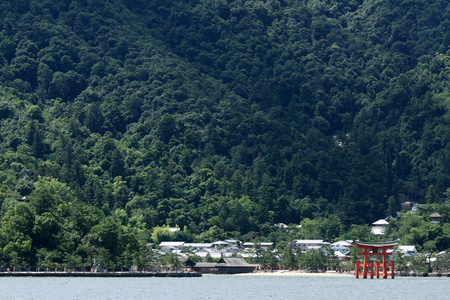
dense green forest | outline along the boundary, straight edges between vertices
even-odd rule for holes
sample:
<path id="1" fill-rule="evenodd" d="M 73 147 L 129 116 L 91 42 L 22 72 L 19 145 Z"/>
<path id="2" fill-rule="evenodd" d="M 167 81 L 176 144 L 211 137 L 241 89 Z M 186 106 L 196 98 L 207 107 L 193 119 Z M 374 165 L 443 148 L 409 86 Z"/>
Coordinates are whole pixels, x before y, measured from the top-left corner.
<path id="1" fill-rule="evenodd" d="M 391 220 L 390 236 L 426 249 L 443 250 L 450 248 L 449 205 L 446 200 L 450 195 L 450 4 L 444 0 L 150 0 L 15 0 L 0 1 L 0 199 L 1 207 L 0 256 L 4 266 L 89 265 L 92 258 L 99 257 L 124 266 L 143 259 L 147 242 L 160 240 L 167 225 L 184 229 L 170 238 L 188 241 L 211 241 L 225 238 L 270 239 L 281 244 L 288 238 L 272 226 L 277 223 L 303 224 L 303 237 L 328 239 L 368 237 L 367 224 L 400 211 L 402 202 L 428 203 L 422 213 Z M 431 225 L 426 215 L 436 210 L 443 216 L 443 226 Z"/>

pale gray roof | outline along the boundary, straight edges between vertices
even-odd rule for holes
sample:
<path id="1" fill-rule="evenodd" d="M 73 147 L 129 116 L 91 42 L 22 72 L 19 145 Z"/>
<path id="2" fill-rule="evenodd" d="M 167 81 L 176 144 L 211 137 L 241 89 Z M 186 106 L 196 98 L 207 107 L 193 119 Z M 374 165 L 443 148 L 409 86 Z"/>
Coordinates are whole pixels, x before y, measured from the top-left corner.
<path id="1" fill-rule="evenodd" d="M 390 223 L 388 222 L 384 219 L 381 219 L 377 221 L 372 223 L 374 225 L 387 225 Z"/>
<path id="2" fill-rule="evenodd" d="M 224 257 L 217 263 L 220 264 L 225 264 L 228 266 L 250 266 L 244 258 L 240 257 Z"/>
<path id="3" fill-rule="evenodd" d="M 289 226 L 283 223 L 277 223 L 279 224 L 275 224 L 274 226 L 280 228 L 286 228 Z"/>
<path id="4" fill-rule="evenodd" d="M 229 243 L 224 241 L 217 241 L 212 244 L 216 245 L 229 245 Z"/>
<path id="5" fill-rule="evenodd" d="M 184 245 L 186 243 L 179 241 L 164 241 L 159 244 L 160 247 L 180 247 Z"/>
<path id="6" fill-rule="evenodd" d="M 199 263 L 196 263 L 194 267 L 209 268 L 214 268 L 216 265 L 216 263 L 201 262 L 197 262 Z"/>
<path id="7" fill-rule="evenodd" d="M 224 240 L 224 241 L 231 244 L 235 244 L 239 242 L 238 240 L 228 239 Z"/>
<path id="8" fill-rule="evenodd" d="M 353 246 L 351 242 L 343 240 L 330 244 L 332 245 L 330 246 L 338 246 L 349 247 Z"/>
<path id="9" fill-rule="evenodd" d="M 261 242 L 260 245 L 263 246 L 272 246 L 273 244 L 273 242 Z"/>
<path id="10" fill-rule="evenodd" d="M 401 245 L 398 247 L 398 251 L 405 252 L 403 253 L 412 252 L 416 252 L 416 247 L 413 245 Z"/>
<path id="11" fill-rule="evenodd" d="M 211 243 L 186 243 L 185 242 L 184 247 L 197 248 L 210 248 L 214 245 Z"/>
<path id="12" fill-rule="evenodd" d="M 323 240 L 295 240 L 294 242 L 297 244 L 320 244 L 324 243 Z"/>
<path id="13" fill-rule="evenodd" d="M 334 256 L 339 257 L 348 257 L 348 255 L 339 251 L 335 251 L 334 254 Z"/>

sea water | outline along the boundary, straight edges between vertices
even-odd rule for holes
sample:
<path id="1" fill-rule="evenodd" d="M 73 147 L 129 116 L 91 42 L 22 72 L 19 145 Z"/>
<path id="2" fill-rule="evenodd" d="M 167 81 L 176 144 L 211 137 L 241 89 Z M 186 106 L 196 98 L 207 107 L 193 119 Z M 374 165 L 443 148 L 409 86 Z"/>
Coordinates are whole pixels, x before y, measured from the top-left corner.
<path id="1" fill-rule="evenodd" d="M 216 300 L 227 299 L 371 299 L 450 299 L 450 278 L 397 277 L 393 279 L 358 279 L 348 276 L 321 277 L 311 276 L 268 276 L 248 275 L 244 276 L 230 275 L 205 275 L 200 278 L 59 278 L 44 278 L 30 277 L 14 278 L 8 277 L 0 278 L 0 299 L 169 299 L 212 299 Z"/>

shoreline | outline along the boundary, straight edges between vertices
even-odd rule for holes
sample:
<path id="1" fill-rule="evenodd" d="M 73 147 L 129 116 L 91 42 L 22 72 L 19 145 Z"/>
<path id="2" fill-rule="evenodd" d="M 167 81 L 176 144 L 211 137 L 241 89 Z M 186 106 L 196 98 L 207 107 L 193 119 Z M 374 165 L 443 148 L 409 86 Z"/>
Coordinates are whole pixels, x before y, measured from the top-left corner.
<path id="1" fill-rule="evenodd" d="M 303 271 L 293 271 L 282 270 L 278 271 L 270 272 L 258 271 L 250 273 L 244 273 L 232 274 L 239 276 L 293 276 L 316 277 L 351 277 L 355 278 L 354 272 L 347 272 L 341 273 L 333 271 L 320 272 L 316 273 L 311 273 Z M 395 277 L 450 277 L 450 273 L 408 273 L 400 272 L 395 274 Z M 367 278 L 370 279 L 370 277 Z M 376 279 L 376 277 L 373 278 Z"/>
<path id="2" fill-rule="evenodd" d="M 79 277 L 102 278 L 108 277 L 113 278 L 121 278 L 132 277 L 136 278 L 141 277 L 171 277 L 175 278 L 196 277 L 224 275 L 225 274 L 221 274 L 190 272 L 0 272 L 0 277 Z M 330 271 L 314 273 L 296 270 L 292 271 L 286 270 L 278 270 L 273 272 L 260 271 L 256 271 L 248 273 L 243 273 L 227 274 L 225 275 L 240 276 L 259 276 L 264 277 L 268 276 L 283 277 L 351 277 L 355 278 L 354 272 L 345 272 L 341 273 L 334 271 Z M 400 272 L 395 274 L 395 277 L 450 277 L 450 273 L 408 273 Z"/>
<path id="3" fill-rule="evenodd" d="M 258 271 L 250 273 L 241 273 L 235 274 L 233 275 L 244 276 L 300 276 L 321 277 L 354 277 L 355 275 L 349 272 L 341 273 L 333 271 L 321 272 L 315 273 L 311 273 L 303 271 L 294 271 L 281 270 L 277 271 L 271 272 Z"/>
<path id="4" fill-rule="evenodd" d="M 179 278 L 184 277 L 202 277 L 203 273 L 193 272 L 0 272 L 0 277 L 89 277 L 93 278 L 108 277 L 175 277 Z"/>

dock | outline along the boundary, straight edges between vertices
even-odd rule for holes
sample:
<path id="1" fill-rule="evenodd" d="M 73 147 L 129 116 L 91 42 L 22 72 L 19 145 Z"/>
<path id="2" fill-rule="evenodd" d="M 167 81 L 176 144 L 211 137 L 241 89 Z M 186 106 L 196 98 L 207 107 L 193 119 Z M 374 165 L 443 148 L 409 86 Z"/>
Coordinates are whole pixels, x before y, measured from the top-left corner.
<path id="1" fill-rule="evenodd" d="M 177 278 L 192 277 L 202 277 L 202 273 L 196 272 L 0 272 L 0 277 L 98 277 L 139 277 L 173 277 Z"/>

